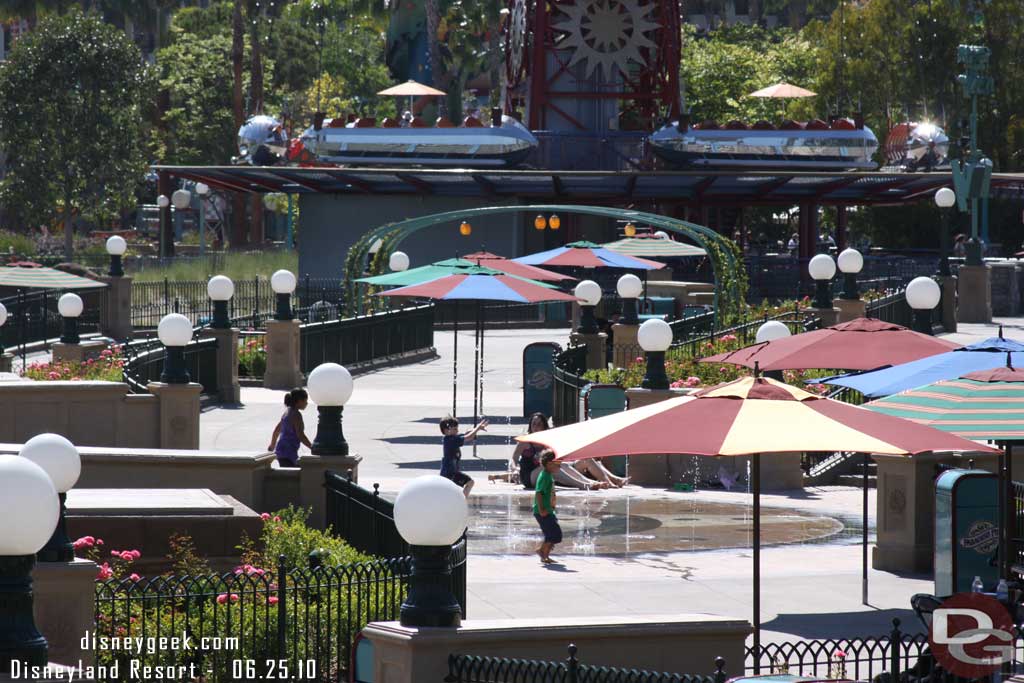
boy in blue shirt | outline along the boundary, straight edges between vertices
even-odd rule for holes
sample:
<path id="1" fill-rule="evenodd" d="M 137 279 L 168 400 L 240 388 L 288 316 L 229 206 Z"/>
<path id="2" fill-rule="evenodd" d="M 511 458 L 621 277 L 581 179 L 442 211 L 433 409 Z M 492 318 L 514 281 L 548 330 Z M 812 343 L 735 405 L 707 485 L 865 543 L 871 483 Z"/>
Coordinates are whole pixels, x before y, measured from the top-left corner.
<path id="1" fill-rule="evenodd" d="M 440 420 L 440 429 L 443 435 L 443 456 L 440 471 L 440 476 L 447 478 L 463 489 L 464 495 L 468 498 L 474 484 L 473 480 L 460 470 L 461 446 L 465 443 L 473 441 L 477 436 L 478 432 L 485 431 L 489 423 L 485 418 L 463 436 L 458 433 L 459 424 L 456 418 L 448 416 Z"/>

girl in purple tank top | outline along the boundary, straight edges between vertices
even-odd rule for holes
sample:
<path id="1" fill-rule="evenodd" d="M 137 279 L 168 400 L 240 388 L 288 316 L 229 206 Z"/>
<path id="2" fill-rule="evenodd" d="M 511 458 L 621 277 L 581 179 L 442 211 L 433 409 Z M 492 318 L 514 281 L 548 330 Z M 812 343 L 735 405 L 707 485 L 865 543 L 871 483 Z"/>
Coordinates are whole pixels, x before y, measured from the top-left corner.
<path id="1" fill-rule="evenodd" d="M 278 463 L 282 467 L 298 467 L 298 450 L 301 443 L 311 449 L 311 444 L 304 432 L 304 424 L 301 412 L 308 405 L 308 393 L 304 390 L 297 387 L 284 396 L 284 402 L 287 409 L 274 429 L 271 442 L 268 449 L 276 454 Z"/>

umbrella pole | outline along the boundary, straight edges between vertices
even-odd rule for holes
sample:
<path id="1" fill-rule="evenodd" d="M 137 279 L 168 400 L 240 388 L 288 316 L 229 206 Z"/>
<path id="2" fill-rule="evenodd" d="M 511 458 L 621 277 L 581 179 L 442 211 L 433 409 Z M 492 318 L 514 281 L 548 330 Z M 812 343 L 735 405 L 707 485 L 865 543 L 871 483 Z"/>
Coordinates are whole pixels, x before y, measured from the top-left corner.
<path id="1" fill-rule="evenodd" d="M 863 490 L 862 497 L 862 605 L 868 605 L 868 486 L 869 456 L 864 452 L 862 466 Z"/>
<path id="2" fill-rule="evenodd" d="M 754 671 L 755 675 L 760 673 L 761 642 L 760 575 L 761 571 L 760 552 L 760 454 L 756 453 L 752 455 L 753 503 L 753 611 L 753 647 Z"/>
<path id="3" fill-rule="evenodd" d="M 453 393 L 451 417 L 457 417 L 457 381 L 458 367 L 457 363 L 458 357 L 458 328 L 459 316 L 458 301 L 454 301 L 453 326 Z"/>
<path id="4" fill-rule="evenodd" d="M 1007 506 L 1005 519 L 1006 533 L 1006 562 L 1002 578 L 1010 580 L 1010 576 L 1017 553 L 1013 545 L 1015 538 L 1017 505 L 1014 491 L 1012 457 L 1012 447 L 1008 441 L 1003 443 L 1006 450 L 1006 481 L 1005 486 Z"/>
<path id="5" fill-rule="evenodd" d="M 476 309 L 475 334 L 474 376 L 473 380 L 474 384 L 473 415 L 472 423 L 474 427 L 478 422 L 479 378 L 480 344 L 481 307 L 478 301 Z M 477 439 L 473 439 L 473 457 L 477 457 Z"/>
<path id="6" fill-rule="evenodd" d="M 1006 443 L 1004 442 L 998 456 L 998 503 L 1000 524 L 999 525 L 999 543 L 997 555 L 998 561 L 999 578 L 1004 578 L 1008 554 L 1008 549 L 1006 542 L 1008 535 L 1007 513 L 1008 505 L 1006 474 L 1008 456 Z"/>

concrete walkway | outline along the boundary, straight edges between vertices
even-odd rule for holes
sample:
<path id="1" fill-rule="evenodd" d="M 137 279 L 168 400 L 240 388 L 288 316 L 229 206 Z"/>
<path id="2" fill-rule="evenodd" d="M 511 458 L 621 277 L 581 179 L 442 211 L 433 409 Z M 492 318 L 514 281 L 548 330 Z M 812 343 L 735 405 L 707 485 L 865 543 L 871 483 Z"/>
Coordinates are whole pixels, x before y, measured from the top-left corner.
<path id="1" fill-rule="evenodd" d="M 517 554 L 472 554 L 469 568 L 470 618 L 663 614 L 674 610 L 750 618 L 752 586 L 750 548 L 706 551 L 603 555 L 560 555 L 565 564 L 544 568 L 529 551 L 531 539 L 524 539 L 526 548 Z M 896 616 L 909 631 L 919 626 L 908 604 L 913 593 L 933 591 L 930 578 L 870 571 L 870 604 L 861 605 L 861 547 L 846 540 L 823 544 L 796 544 L 766 548 L 762 555 L 762 613 L 765 641 L 885 634 Z M 344 431 L 352 449 L 364 457 L 359 478 L 364 485 L 379 483 L 384 494 L 392 497 L 409 478 L 437 471 L 441 453 L 437 421 L 452 410 L 452 332 L 437 332 L 434 336 L 440 357 L 427 362 L 358 376 L 352 400 L 345 408 Z M 486 473 L 503 471 L 513 447 L 512 437 L 523 432 L 521 364 L 522 347 L 533 341 L 566 342 L 567 330 L 495 330 L 487 333 L 484 381 L 485 412 L 493 424 L 473 457 L 472 448 L 464 448 L 464 466 L 478 480 L 474 496 L 530 496 L 520 487 L 486 482 Z M 266 448 L 271 430 L 281 414 L 283 393 L 257 389 L 242 389 L 243 407 L 209 409 L 202 416 L 201 447 L 210 449 L 255 450 Z M 762 505 L 859 520 L 862 491 L 842 486 L 764 495 Z M 678 500 L 726 501 L 749 506 L 749 494 L 718 491 L 681 493 L 631 487 L 623 491 L 559 494 L 563 501 L 585 496 Z M 459 334 L 459 419 L 468 428 L 472 403 L 472 334 Z M 1024 319 L 1001 319 L 990 325 L 964 325 L 949 339 L 967 344 L 995 335 L 1002 321 L 1006 337 L 1024 341 Z M 315 408 L 305 413 L 308 435 L 315 434 Z M 869 505 L 871 527 L 875 508 L 872 490 Z"/>

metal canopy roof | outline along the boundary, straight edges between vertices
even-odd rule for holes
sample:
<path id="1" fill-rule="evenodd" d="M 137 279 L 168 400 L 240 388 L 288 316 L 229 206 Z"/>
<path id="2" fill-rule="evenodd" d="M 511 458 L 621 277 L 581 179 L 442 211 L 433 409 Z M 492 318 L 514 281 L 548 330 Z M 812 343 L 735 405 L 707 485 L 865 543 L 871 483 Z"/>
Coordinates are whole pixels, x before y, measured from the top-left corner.
<path id="1" fill-rule="evenodd" d="M 676 171 L 634 172 L 453 169 L 379 169 L 320 167 L 186 166 L 158 166 L 154 168 L 179 178 L 200 181 L 221 189 L 250 192 L 323 193 L 369 195 L 426 194 L 451 197 L 522 198 L 537 200 L 626 202 L 656 200 L 696 205 L 790 205 L 805 203 L 832 205 L 896 204 L 917 201 L 952 182 L 949 173 L 905 173 L 883 172 L 856 173 Z M 1024 174 L 995 174 L 991 182 L 994 189 L 1024 190 Z"/>

